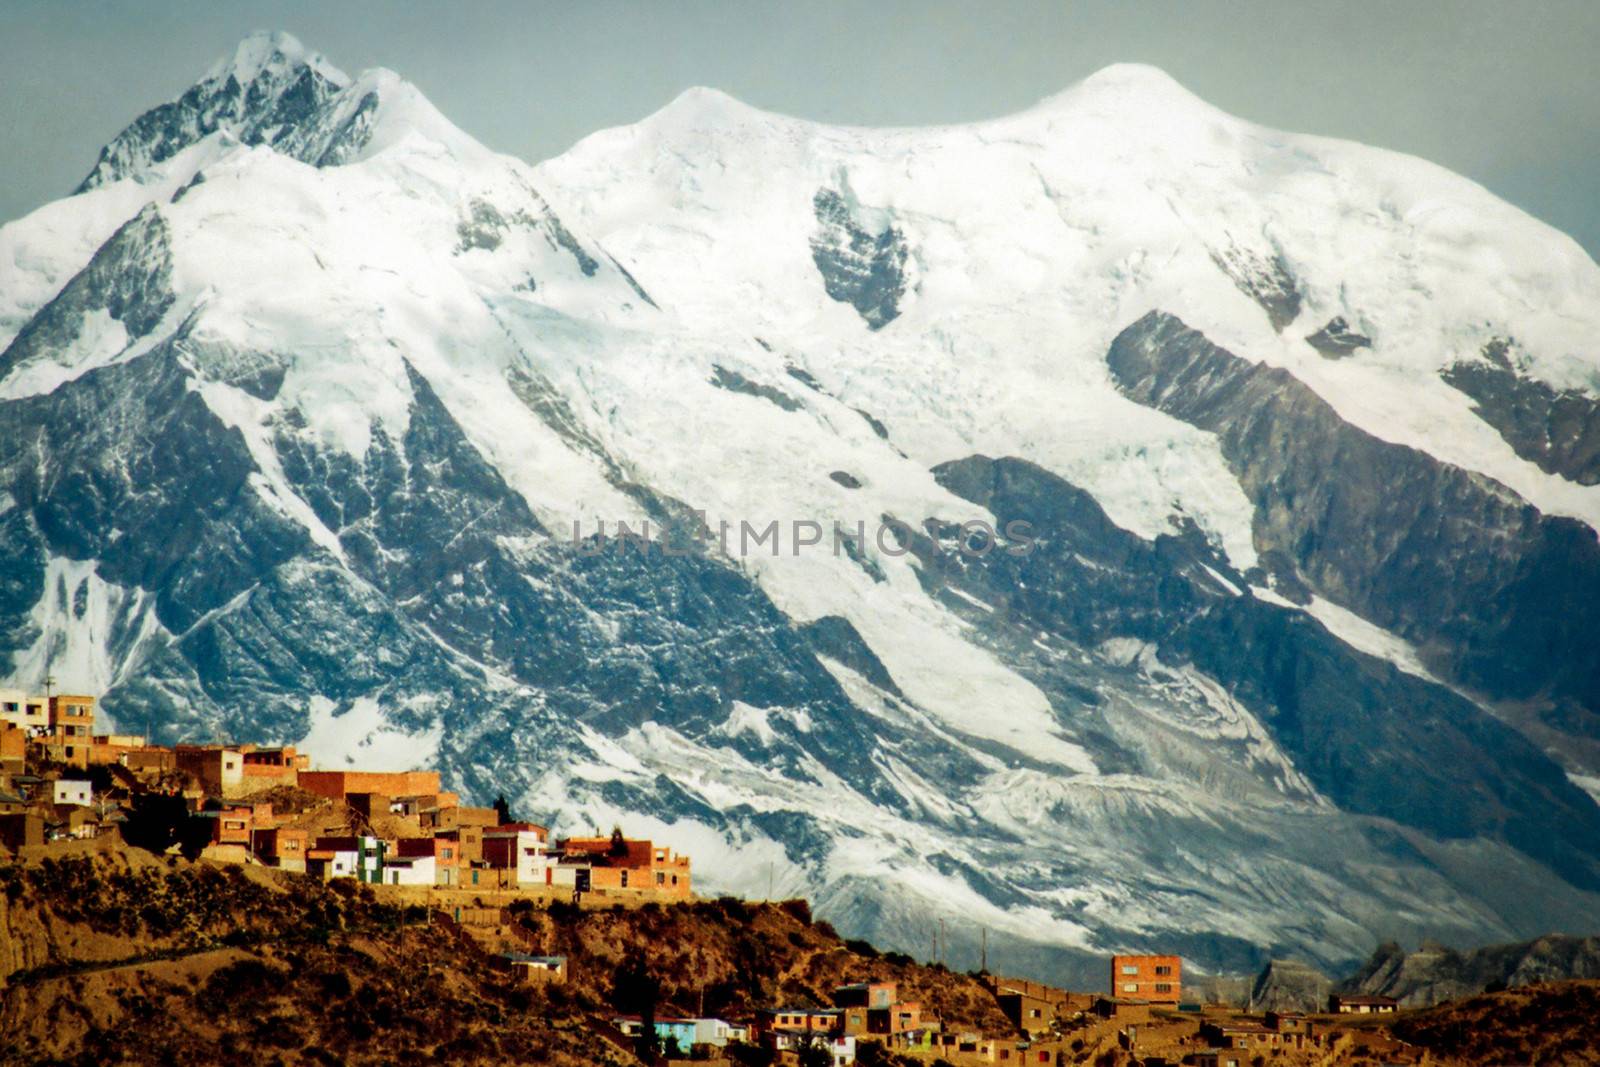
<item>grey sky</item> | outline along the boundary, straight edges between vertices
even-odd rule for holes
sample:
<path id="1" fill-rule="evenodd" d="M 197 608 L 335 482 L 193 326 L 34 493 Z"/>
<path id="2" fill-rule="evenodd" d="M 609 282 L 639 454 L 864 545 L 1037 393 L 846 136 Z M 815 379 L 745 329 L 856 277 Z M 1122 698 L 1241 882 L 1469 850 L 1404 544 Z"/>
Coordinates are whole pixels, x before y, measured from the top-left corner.
<path id="1" fill-rule="evenodd" d="M 1209 102 L 1245 118 L 1292 130 L 1343 137 L 1414 153 L 1456 170 L 1569 233 L 1600 258 L 1600 0 L 1525 2 L 1509 0 L 1214 0 L 1026 3 L 857 0 L 850 2 L 487 2 L 447 5 L 348 3 L 67 4 L 0 0 L 0 219 L 11 219 L 69 191 L 91 167 L 99 148 L 139 112 L 177 94 L 251 29 L 287 29 L 349 72 L 381 64 L 414 81 L 447 116 L 487 145 L 534 161 L 554 155 L 590 131 L 640 119 L 692 84 L 716 86 L 755 106 L 825 121 L 873 125 L 972 120 L 1018 110 L 1115 60 L 1156 63 Z"/>

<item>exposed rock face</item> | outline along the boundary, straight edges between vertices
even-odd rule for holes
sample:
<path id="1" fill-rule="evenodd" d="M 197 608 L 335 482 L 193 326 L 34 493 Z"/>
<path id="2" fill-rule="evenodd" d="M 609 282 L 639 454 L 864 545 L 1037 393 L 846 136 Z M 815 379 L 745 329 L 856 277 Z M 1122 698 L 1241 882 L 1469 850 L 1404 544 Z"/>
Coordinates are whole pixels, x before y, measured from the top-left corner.
<path id="1" fill-rule="evenodd" d="M 1486 992 L 1544 982 L 1578 979 L 1600 979 L 1600 938 L 1551 935 L 1528 942 L 1490 946 L 1463 953 L 1431 941 L 1410 954 L 1394 942 L 1379 946 L 1361 969 L 1338 985 L 1339 990 L 1395 997 L 1406 1007 L 1425 1007 Z"/>
<path id="2" fill-rule="evenodd" d="M 174 302 L 171 286 L 171 251 L 166 225 L 158 209 L 151 204 L 117 230 L 93 258 L 23 329 L 0 355 L 0 376 L 30 359 L 71 352 L 88 327 L 88 317 L 99 311 L 122 325 L 128 344 L 151 333 Z"/>
<path id="3" fill-rule="evenodd" d="M 1306 586 L 1415 642 L 1430 665 L 1444 675 L 1500 698 L 1519 699 L 1551 694 L 1600 708 L 1600 648 L 1591 637 L 1600 625 L 1600 545 L 1593 530 L 1572 520 L 1542 515 L 1499 485 L 1479 475 L 1448 466 L 1417 450 L 1383 442 L 1343 421 L 1330 405 L 1284 370 L 1250 364 L 1215 346 L 1173 316 L 1152 312 L 1119 335 L 1107 358 L 1112 373 L 1126 395 L 1218 435 L 1226 459 L 1256 507 L 1254 535 L 1259 548 L 1281 554 Z"/>
<path id="4" fill-rule="evenodd" d="M 1345 809 L 1381 816 L 1452 839 L 1497 833 L 1583 884 L 1600 887 L 1600 812 L 1538 748 L 1463 698 L 1351 649 L 1300 613 L 1231 591 L 1247 583 L 1200 538 L 1142 541 L 1113 525 L 1090 496 L 1027 461 L 971 457 L 936 469 L 942 484 L 994 513 L 1002 528 L 1024 521 L 1044 532 L 1026 555 L 998 549 L 976 558 L 937 549 L 931 538 L 920 543 L 926 581 L 945 581 L 1000 609 L 1012 623 L 1093 646 L 1120 637 L 1152 643 L 1164 664 L 1192 663 L 1227 687 L 1232 697 L 1251 709 L 1317 790 Z M 1569 815 L 1555 824 L 1547 816 L 1558 807 Z M 1570 833 L 1557 828 L 1574 819 Z"/>
<path id="5" fill-rule="evenodd" d="M 1519 373 L 1509 360 L 1510 343 L 1502 340 L 1486 345 L 1482 362 L 1456 362 L 1443 372 L 1443 380 L 1473 399 L 1476 413 L 1497 430 L 1518 455 L 1537 464 L 1542 469 L 1582 485 L 1600 485 L 1600 401 L 1578 390 L 1556 390 L 1544 382 Z"/>
<path id="6" fill-rule="evenodd" d="M 870 329 L 879 330 L 899 315 L 899 303 L 905 292 L 906 243 L 896 228 L 887 224 L 876 230 L 867 229 L 852 213 L 850 200 L 835 190 L 824 188 L 815 193 L 814 210 L 819 227 L 811 243 L 813 258 L 830 298 L 854 306 Z"/>
<path id="7" fill-rule="evenodd" d="M 1333 989 L 1333 981 L 1312 965 L 1299 960 L 1287 959 L 1272 959 L 1259 973 L 1250 992 L 1248 1007 L 1253 1011 L 1316 1012 L 1325 1010 L 1328 995 Z"/>
<path id="8" fill-rule="evenodd" d="M 343 74 L 307 52 L 287 34 L 262 34 L 243 42 L 231 63 L 221 64 L 177 99 L 147 112 L 104 147 L 94 168 L 79 187 L 80 192 L 113 182 L 163 161 L 220 129 L 246 144 L 283 144 L 290 154 L 318 164 L 337 161 L 326 157 L 338 145 L 348 145 L 360 120 L 353 114 L 339 136 L 311 150 L 315 142 L 306 133 L 315 127 L 314 116 L 348 82 Z M 371 111 L 370 103 L 358 111 Z"/>
<path id="9" fill-rule="evenodd" d="M 785 411 L 795 411 L 801 408 L 801 402 L 782 390 L 759 382 L 753 381 L 738 372 L 721 366 L 717 366 L 711 383 L 720 388 L 767 400 Z"/>
<path id="10" fill-rule="evenodd" d="M 1303 300 L 1296 280 L 1282 253 L 1276 250 L 1266 254 L 1241 245 L 1234 245 L 1212 253 L 1212 259 L 1233 281 L 1239 290 L 1256 302 L 1265 311 L 1274 330 L 1280 331 L 1292 324 L 1299 315 Z"/>
<path id="11" fill-rule="evenodd" d="M 1321 328 L 1306 338 L 1307 342 L 1329 359 L 1338 359 L 1348 357 L 1361 348 L 1371 348 L 1371 340 L 1353 329 L 1343 316 L 1335 316 Z"/>

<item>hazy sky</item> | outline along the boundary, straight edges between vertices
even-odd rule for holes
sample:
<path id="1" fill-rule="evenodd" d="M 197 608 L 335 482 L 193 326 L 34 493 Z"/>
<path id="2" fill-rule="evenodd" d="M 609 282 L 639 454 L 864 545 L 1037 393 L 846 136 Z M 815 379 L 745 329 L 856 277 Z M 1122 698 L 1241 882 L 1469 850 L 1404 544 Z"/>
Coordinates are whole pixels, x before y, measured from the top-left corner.
<path id="1" fill-rule="evenodd" d="M 1459 171 L 1570 234 L 1600 259 L 1600 0 L 1221 0 L 1021 3 L 863 0 L 848 2 L 481 2 L 446 5 L 354 3 L 46 3 L 0 0 L 0 219 L 11 219 L 67 192 L 90 170 L 99 148 L 138 113 L 179 93 L 251 29 L 287 29 L 350 73 L 375 64 L 390 67 L 418 85 L 448 117 L 489 146 L 535 161 L 556 154 L 588 132 L 641 119 L 690 85 L 714 85 L 755 106 L 825 121 L 870 125 L 972 120 L 1019 110 L 1114 61 L 1158 64 L 1207 101 L 1239 116 L 1285 129 L 1343 137 L 1414 153 Z"/>

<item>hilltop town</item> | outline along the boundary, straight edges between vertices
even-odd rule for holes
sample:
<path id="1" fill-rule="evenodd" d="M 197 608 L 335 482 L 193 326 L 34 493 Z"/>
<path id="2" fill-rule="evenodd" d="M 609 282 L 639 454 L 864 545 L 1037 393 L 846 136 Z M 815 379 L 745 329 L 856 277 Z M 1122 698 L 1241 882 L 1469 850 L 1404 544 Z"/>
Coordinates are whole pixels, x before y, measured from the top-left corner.
<path id="1" fill-rule="evenodd" d="M 202 996 L 220 992 L 246 970 L 277 1014 L 248 1032 L 214 1021 L 161 1045 L 179 1063 L 194 1049 L 267 1043 L 281 1062 L 360 1062 L 393 1056 L 364 1046 L 295 976 L 332 967 L 318 982 L 346 997 L 402 996 L 395 977 L 452 991 L 406 1011 L 430 1017 L 427 1033 L 399 1037 L 407 1051 L 469 1061 L 529 1058 L 569 1063 L 694 1061 L 730 1064 L 1126 1064 L 1231 1067 L 1359 1062 L 1451 1062 L 1404 1038 L 1406 1016 L 1392 998 L 1332 993 L 1321 1012 L 1244 1012 L 1195 997 L 1177 954 L 1108 956 L 1105 988 L 1081 992 L 984 972 L 964 976 L 840 938 L 798 901 L 767 905 L 694 896 L 689 856 L 621 831 L 553 838 L 547 827 L 516 817 L 503 798 L 490 808 L 463 804 L 431 769 L 319 769 L 295 747 L 246 744 L 155 745 L 138 736 L 94 733 L 95 701 L 91 696 L 0 691 L 0 844 L 14 859 L 0 863 L 0 1019 L 15 1039 L 0 1062 L 26 1062 L 112 1048 L 127 1059 L 133 1033 L 157 1033 L 162 1011 L 177 1030 Z M 482 1010 L 500 1021 L 496 1037 L 474 1020 Z M 1415 1034 L 1460 1034 L 1415 1023 Z M 325 955 L 342 944 L 346 965 Z"/>

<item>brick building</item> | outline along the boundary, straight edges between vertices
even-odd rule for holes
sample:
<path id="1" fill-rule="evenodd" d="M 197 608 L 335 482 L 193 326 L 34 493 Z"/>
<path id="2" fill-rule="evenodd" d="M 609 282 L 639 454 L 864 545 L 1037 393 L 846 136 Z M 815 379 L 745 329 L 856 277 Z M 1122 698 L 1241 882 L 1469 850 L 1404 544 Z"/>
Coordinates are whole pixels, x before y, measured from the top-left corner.
<path id="1" fill-rule="evenodd" d="M 339 801 L 354 793 L 374 793 L 389 797 L 413 797 L 425 794 L 437 795 L 441 792 L 439 771 L 374 772 L 364 771 L 307 771 L 299 772 L 299 787 L 314 794 Z"/>
<path id="2" fill-rule="evenodd" d="M 78 768 L 87 768 L 93 730 L 95 700 L 92 696 L 61 694 L 48 698 L 48 730 L 46 736 L 35 743 L 41 747 L 46 758 L 55 762 Z"/>
<path id="3" fill-rule="evenodd" d="M 590 889 L 615 891 L 630 890 L 637 891 L 650 890 L 667 897 L 686 899 L 691 895 L 690 862 L 688 857 L 674 854 L 670 848 L 654 846 L 649 839 L 615 839 L 611 837 L 565 838 L 557 846 L 561 855 L 557 871 L 553 872 L 558 885 L 563 873 L 558 868 L 564 866 L 574 873 L 587 868 Z"/>
<path id="4" fill-rule="evenodd" d="M 1181 958 L 1169 955 L 1118 955 L 1111 958 L 1111 984 L 1110 993 L 1113 998 L 1129 998 L 1146 1000 L 1158 1004 L 1177 1004 L 1181 998 Z"/>

